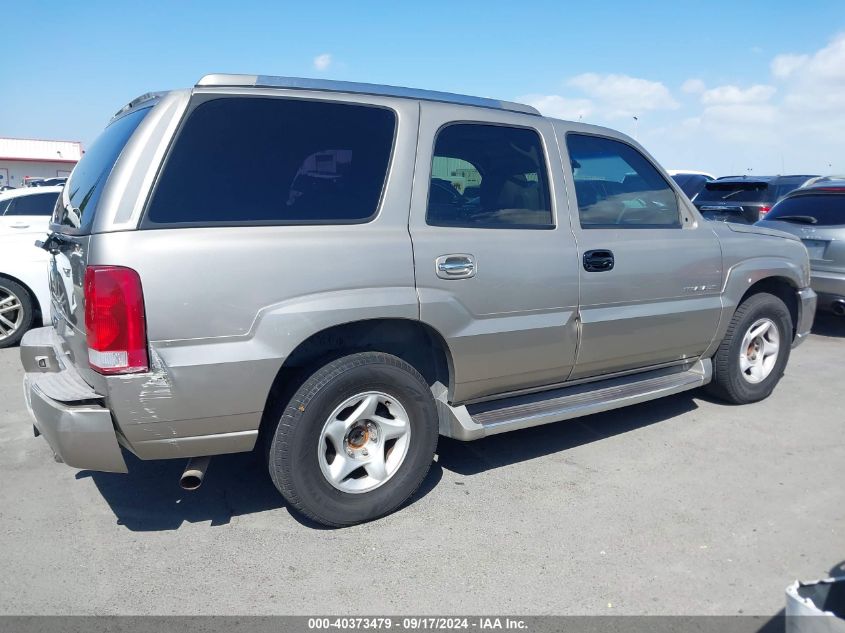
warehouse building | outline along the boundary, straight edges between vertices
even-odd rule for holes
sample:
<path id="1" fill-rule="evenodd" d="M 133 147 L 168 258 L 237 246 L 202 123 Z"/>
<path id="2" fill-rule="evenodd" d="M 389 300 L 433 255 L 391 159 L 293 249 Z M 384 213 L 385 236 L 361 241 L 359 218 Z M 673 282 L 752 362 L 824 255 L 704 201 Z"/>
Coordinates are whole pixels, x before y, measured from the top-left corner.
<path id="1" fill-rule="evenodd" d="M 23 187 L 30 178 L 49 178 L 68 175 L 82 156 L 82 143 L 73 141 L 58 141 L 34 139 L 4 138 L 0 136 L 0 186 Z"/>

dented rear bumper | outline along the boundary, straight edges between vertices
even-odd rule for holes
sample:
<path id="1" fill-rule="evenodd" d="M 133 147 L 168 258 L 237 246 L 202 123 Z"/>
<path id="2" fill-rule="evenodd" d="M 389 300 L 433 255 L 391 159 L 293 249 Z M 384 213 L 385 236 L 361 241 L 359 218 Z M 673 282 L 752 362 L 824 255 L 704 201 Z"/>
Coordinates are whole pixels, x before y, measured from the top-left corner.
<path id="1" fill-rule="evenodd" d="M 29 331 L 21 341 L 20 352 L 22 363 L 26 371 L 24 382 L 24 398 L 36 428 L 49 444 L 57 460 L 76 468 L 110 472 L 128 472 L 118 441 L 111 413 L 102 403 L 102 397 L 87 384 L 56 349 L 52 327 Z"/>

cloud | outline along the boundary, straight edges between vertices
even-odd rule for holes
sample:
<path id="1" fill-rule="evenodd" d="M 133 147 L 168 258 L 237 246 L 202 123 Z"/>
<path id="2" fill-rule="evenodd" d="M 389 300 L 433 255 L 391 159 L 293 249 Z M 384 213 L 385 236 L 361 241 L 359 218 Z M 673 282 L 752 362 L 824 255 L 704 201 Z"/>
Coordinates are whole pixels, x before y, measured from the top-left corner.
<path id="1" fill-rule="evenodd" d="M 605 115 L 611 118 L 627 117 L 640 114 L 647 111 L 677 109 L 679 105 L 672 96 L 668 88 L 660 82 L 618 74 L 607 74 L 585 73 L 571 78 L 566 84 L 582 91 L 589 97 L 597 101 Z"/>
<path id="2" fill-rule="evenodd" d="M 538 109 L 544 115 L 556 118 L 570 120 L 579 120 L 587 117 L 591 115 L 593 111 L 593 104 L 589 99 L 575 98 L 569 98 L 558 95 L 542 95 L 534 94 L 518 97 L 517 101 L 531 105 Z"/>
<path id="3" fill-rule="evenodd" d="M 699 79 L 693 78 L 685 81 L 681 86 L 681 91 L 688 94 L 699 94 L 705 91 L 706 87 L 704 82 Z"/>
<path id="4" fill-rule="evenodd" d="M 324 53 L 317 56 L 313 59 L 313 65 L 316 70 L 320 71 L 324 71 L 328 69 L 332 63 L 333 59 L 331 53 Z"/>
<path id="5" fill-rule="evenodd" d="M 759 103 L 768 101 L 776 91 L 775 87 L 767 85 L 756 84 L 748 88 L 744 89 L 734 85 L 726 85 L 706 90 L 701 95 L 701 103 L 708 105 L 735 104 Z"/>
<path id="6" fill-rule="evenodd" d="M 809 59 L 809 55 L 803 55 L 783 54 L 775 57 L 770 64 L 772 74 L 779 79 L 785 79 L 790 77 L 793 73 L 806 64 Z"/>
<path id="7" fill-rule="evenodd" d="M 845 33 L 841 33 L 832 39 L 829 44 L 812 55 L 802 54 L 785 54 L 776 56 L 772 61 L 771 66 L 772 73 L 777 79 L 804 78 L 816 81 L 845 80 Z"/>

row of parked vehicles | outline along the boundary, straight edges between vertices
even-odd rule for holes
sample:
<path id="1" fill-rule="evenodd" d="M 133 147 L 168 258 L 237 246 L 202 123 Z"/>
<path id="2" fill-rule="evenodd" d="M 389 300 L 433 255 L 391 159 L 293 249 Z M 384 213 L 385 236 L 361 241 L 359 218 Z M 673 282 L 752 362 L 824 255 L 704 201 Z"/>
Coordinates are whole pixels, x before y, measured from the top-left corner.
<path id="1" fill-rule="evenodd" d="M 180 483 L 190 489 L 201 483 L 211 455 L 260 449 L 271 479 L 293 509 L 322 524 L 340 526 L 373 519 L 401 507 L 427 475 L 440 435 L 467 440 L 603 411 L 700 387 L 733 404 L 767 398 L 781 378 L 792 348 L 809 335 L 816 308 L 808 251 L 796 235 L 762 226 L 708 221 L 663 169 L 632 139 L 611 129 L 547 118 L 528 105 L 387 86 L 248 75 L 209 75 L 190 89 L 146 94 L 119 111 L 55 197 L 48 235 L 42 242 L 40 280 L 49 274 L 49 292 L 4 281 L 18 299 L 0 305 L 32 306 L 51 325 L 30 330 L 20 342 L 27 406 L 58 459 L 78 468 L 126 473 L 125 450 L 142 459 L 189 458 Z"/>
<path id="2" fill-rule="evenodd" d="M 668 172 L 699 210 L 704 218 L 710 220 L 763 226 L 792 233 L 802 240 L 808 251 L 813 272 L 813 287 L 819 295 L 819 307 L 845 317 L 845 176 L 793 175 L 761 176 L 729 176 L 717 178 L 704 172 L 676 170 Z"/>

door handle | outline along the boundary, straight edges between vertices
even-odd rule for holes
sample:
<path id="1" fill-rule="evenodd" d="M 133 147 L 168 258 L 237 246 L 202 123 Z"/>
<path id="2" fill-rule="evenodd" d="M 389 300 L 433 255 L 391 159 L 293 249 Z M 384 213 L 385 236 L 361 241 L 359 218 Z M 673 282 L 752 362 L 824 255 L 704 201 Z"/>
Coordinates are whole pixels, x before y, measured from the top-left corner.
<path id="1" fill-rule="evenodd" d="M 613 270 L 615 261 L 612 251 L 605 249 L 594 250 L 586 251 L 583 256 L 583 266 L 586 271 L 591 272 L 601 272 Z"/>
<path id="2" fill-rule="evenodd" d="M 440 256 L 436 260 L 436 273 L 439 278 L 446 279 L 461 279 L 473 277 L 476 271 L 475 261 L 473 256 L 469 254 L 452 254 Z"/>
<path id="3" fill-rule="evenodd" d="M 30 225 L 28 223 L 16 222 L 18 223 L 9 224 L 10 228 L 18 228 L 16 229 L 28 228 Z"/>

